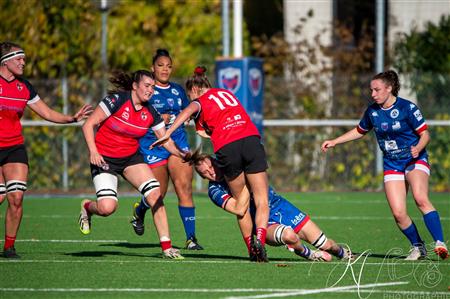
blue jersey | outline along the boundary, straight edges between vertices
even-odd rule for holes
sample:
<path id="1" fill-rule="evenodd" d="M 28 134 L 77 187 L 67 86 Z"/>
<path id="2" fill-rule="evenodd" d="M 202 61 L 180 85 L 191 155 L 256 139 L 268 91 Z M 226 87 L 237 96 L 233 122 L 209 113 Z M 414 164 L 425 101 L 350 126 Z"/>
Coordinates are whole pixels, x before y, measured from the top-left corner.
<path id="1" fill-rule="evenodd" d="M 398 159 L 408 159 L 412 158 L 410 146 L 415 146 L 419 141 L 420 133 L 427 129 L 427 125 L 419 109 L 414 103 L 399 97 L 398 96 L 393 105 L 386 109 L 375 103 L 368 107 L 358 125 L 357 129 L 360 134 L 365 134 L 373 128 L 380 148 L 382 151 L 385 159 L 397 160 Z M 422 152 L 424 154 L 425 148 Z"/>
<path id="2" fill-rule="evenodd" d="M 303 226 L 310 219 L 308 215 L 301 211 L 287 200 L 275 192 L 272 187 L 269 186 L 269 198 L 268 202 L 269 206 L 269 216 L 268 223 L 269 225 L 276 224 L 282 224 L 290 227 L 296 232 L 300 231 Z M 226 182 L 224 181 L 220 182 L 210 181 L 208 188 L 208 195 L 212 202 L 219 207 L 224 208 L 227 200 L 231 197 L 231 192 Z M 255 221 L 255 215 L 256 209 L 253 198 L 251 195 L 250 204 L 250 212 L 254 223 Z"/>
<path id="3" fill-rule="evenodd" d="M 170 123 L 165 125 L 167 129 L 170 126 L 181 111 L 189 105 L 189 101 L 183 88 L 178 84 L 171 82 L 167 87 L 163 87 L 156 85 L 155 88 L 154 93 L 149 102 L 160 114 L 170 114 Z M 146 154 L 150 154 L 149 146 L 157 139 L 154 132 L 152 130 L 148 130 L 147 134 L 142 138 L 140 140 L 140 148 L 142 153 Z M 184 125 L 182 125 L 173 132 L 172 139 L 176 138 L 180 134 L 185 134 Z"/>

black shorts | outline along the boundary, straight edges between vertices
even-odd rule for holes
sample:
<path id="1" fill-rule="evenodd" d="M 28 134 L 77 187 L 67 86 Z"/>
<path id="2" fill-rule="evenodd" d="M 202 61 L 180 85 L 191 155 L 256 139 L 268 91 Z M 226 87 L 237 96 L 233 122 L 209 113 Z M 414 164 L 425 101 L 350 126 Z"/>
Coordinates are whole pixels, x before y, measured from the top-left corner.
<path id="1" fill-rule="evenodd" d="M 264 172 L 268 167 L 265 151 L 260 139 L 258 136 L 250 136 L 238 140 L 228 144 L 219 149 L 216 153 L 216 157 L 218 162 L 218 165 L 228 179 L 234 179 L 243 172 L 249 174 Z"/>
<path id="2" fill-rule="evenodd" d="M 130 156 L 121 158 L 114 158 L 103 156 L 104 159 L 107 164 L 107 167 L 100 167 L 90 163 L 91 170 L 91 174 L 92 178 L 101 173 L 110 173 L 114 175 L 120 174 L 119 175 L 123 176 L 123 171 L 129 166 L 140 164 L 146 164 L 142 155 L 139 151 Z"/>
<path id="3" fill-rule="evenodd" d="M 16 145 L 9 147 L 0 147 L 0 166 L 2 166 L 9 163 L 22 163 L 28 165 L 28 158 L 25 146 L 24 144 L 19 144 L 21 145 Z"/>

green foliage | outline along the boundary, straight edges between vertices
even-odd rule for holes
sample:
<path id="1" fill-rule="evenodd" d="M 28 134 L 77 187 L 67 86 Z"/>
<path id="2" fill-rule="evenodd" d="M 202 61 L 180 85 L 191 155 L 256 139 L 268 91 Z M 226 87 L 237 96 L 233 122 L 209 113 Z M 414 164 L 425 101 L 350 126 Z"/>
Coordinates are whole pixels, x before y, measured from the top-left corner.
<path id="1" fill-rule="evenodd" d="M 413 28 L 411 32 L 400 34 L 397 42 L 394 46 L 393 59 L 393 65 L 398 69 L 400 73 L 407 75 L 408 80 L 407 85 L 415 91 L 419 104 L 423 103 L 421 106 L 422 112 L 429 118 L 435 114 L 444 112 L 450 115 L 450 93 L 448 87 L 450 83 L 450 15 L 442 16 L 438 24 L 427 22 L 423 31 Z"/>

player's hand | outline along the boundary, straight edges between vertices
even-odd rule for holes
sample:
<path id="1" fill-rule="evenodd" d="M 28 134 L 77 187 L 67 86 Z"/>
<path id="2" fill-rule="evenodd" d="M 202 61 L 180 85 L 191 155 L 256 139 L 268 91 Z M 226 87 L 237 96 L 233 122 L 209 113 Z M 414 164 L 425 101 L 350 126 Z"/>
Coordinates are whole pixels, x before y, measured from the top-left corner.
<path id="1" fill-rule="evenodd" d="M 327 140 L 323 142 L 321 146 L 321 150 L 324 152 L 325 152 L 330 148 L 331 148 L 335 147 L 336 143 L 331 140 Z"/>
<path id="2" fill-rule="evenodd" d="M 419 151 L 415 146 L 411 146 L 411 154 L 413 158 L 417 158 L 418 157 L 420 152 Z"/>
<path id="3" fill-rule="evenodd" d="M 184 152 L 184 154 L 182 158 L 183 162 L 188 163 L 186 162 L 190 162 L 192 157 L 192 152 L 190 151 L 186 151 L 188 152 Z"/>
<path id="4" fill-rule="evenodd" d="M 109 167 L 107 163 L 105 161 L 102 155 L 101 155 L 97 152 L 93 152 L 95 153 L 90 153 L 90 163 L 99 167 L 101 167 L 105 169 Z"/>
<path id="5" fill-rule="evenodd" d="M 86 104 L 73 116 L 74 122 L 78 122 L 85 119 L 93 112 L 93 108 L 91 105 L 87 104 Z"/>
<path id="6" fill-rule="evenodd" d="M 153 149 L 155 147 L 160 146 L 167 142 L 170 138 L 170 134 L 169 136 L 166 132 L 166 134 L 160 138 L 150 145 L 150 149 Z"/>

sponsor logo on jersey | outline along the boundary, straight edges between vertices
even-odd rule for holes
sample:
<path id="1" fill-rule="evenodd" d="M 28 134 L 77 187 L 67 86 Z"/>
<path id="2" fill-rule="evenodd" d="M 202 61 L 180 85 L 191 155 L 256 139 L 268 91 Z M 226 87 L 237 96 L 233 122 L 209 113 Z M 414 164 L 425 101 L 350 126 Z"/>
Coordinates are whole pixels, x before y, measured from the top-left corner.
<path id="1" fill-rule="evenodd" d="M 153 94 L 155 95 L 159 95 L 160 94 L 159 91 L 156 90 L 155 89 Z"/>
<path id="2" fill-rule="evenodd" d="M 391 118 L 395 118 L 394 119 L 398 117 L 399 116 L 399 112 L 398 109 L 393 109 L 390 113 Z"/>
<path id="3" fill-rule="evenodd" d="M 385 149 L 388 151 L 398 150 L 398 148 L 397 144 L 395 140 L 385 140 Z"/>
<path id="4" fill-rule="evenodd" d="M 234 93 L 240 88 L 241 82 L 241 70 L 238 68 L 229 67 L 227 68 L 221 69 L 219 72 L 219 87 L 222 88 L 226 89 Z"/>
<path id="5" fill-rule="evenodd" d="M 169 106 L 173 107 L 174 105 L 174 99 L 172 98 L 167 98 L 167 102 Z"/>
<path id="6" fill-rule="evenodd" d="M 121 117 L 126 120 L 130 119 L 129 118 L 129 111 L 130 111 L 129 107 L 125 107 L 125 111 L 122 113 Z"/>
<path id="7" fill-rule="evenodd" d="M 177 95 L 179 95 L 179 92 L 174 88 L 171 89 L 172 94 Z"/>
<path id="8" fill-rule="evenodd" d="M 395 130 L 399 130 L 401 127 L 401 125 L 399 121 L 394 121 L 393 126 L 392 124 L 392 129 Z"/>
<path id="9" fill-rule="evenodd" d="M 183 106 L 182 105 L 182 101 L 181 98 L 178 98 L 177 101 L 179 107 Z"/>
<path id="10" fill-rule="evenodd" d="M 240 114 L 234 116 L 234 120 L 240 120 L 242 118 Z"/>
<path id="11" fill-rule="evenodd" d="M 262 74 L 260 70 L 260 69 L 255 68 L 251 68 L 249 71 L 249 83 L 250 81 L 249 87 L 251 92 L 254 97 L 258 96 L 262 88 Z"/>
<path id="12" fill-rule="evenodd" d="M 372 111 L 372 116 L 377 117 L 378 117 L 378 114 L 375 110 L 373 113 Z"/>
<path id="13" fill-rule="evenodd" d="M 417 110 L 413 113 L 415 117 L 418 121 L 419 121 L 423 119 L 423 117 L 420 111 L 421 110 Z"/>
<path id="14" fill-rule="evenodd" d="M 294 225 L 292 226 L 297 226 L 305 217 L 305 215 L 301 214 L 297 214 L 299 215 L 296 215 L 294 219 L 291 220 L 291 223 Z"/>
<path id="15" fill-rule="evenodd" d="M 389 127 L 388 123 L 387 122 L 383 122 L 382 124 L 381 122 L 381 128 L 383 131 L 387 131 Z"/>
<path id="16" fill-rule="evenodd" d="M 105 98 L 105 99 L 108 104 L 110 107 L 111 108 L 113 108 L 115 105 L 116 100 L 115 99 L 108 96 Z"/>

